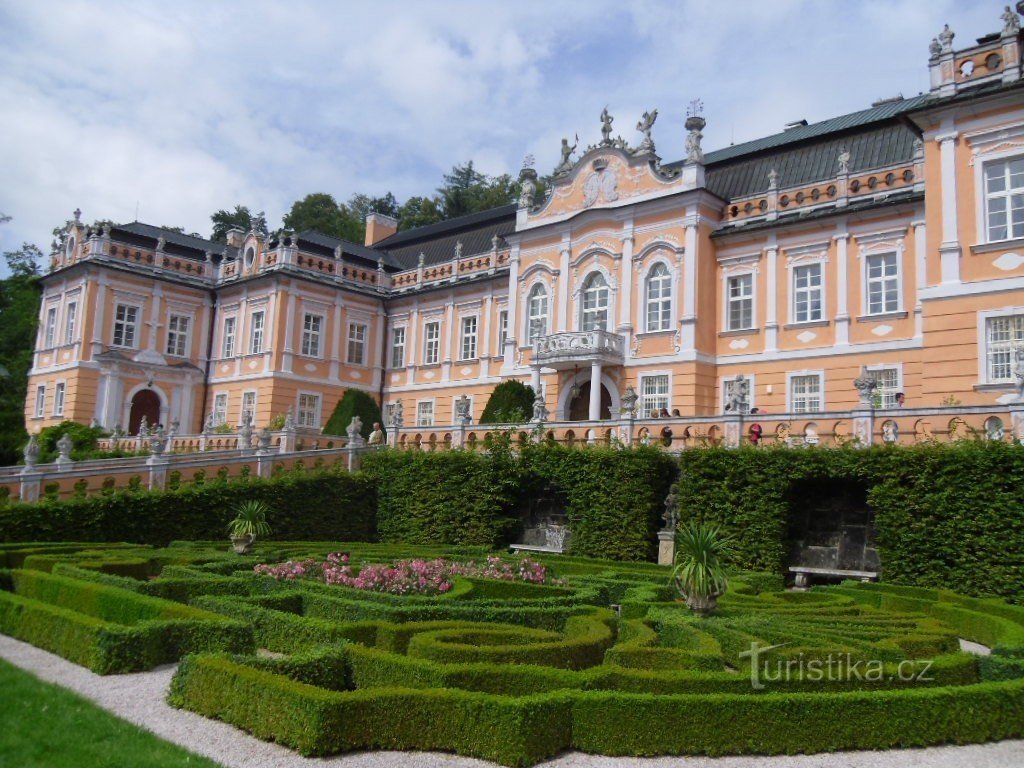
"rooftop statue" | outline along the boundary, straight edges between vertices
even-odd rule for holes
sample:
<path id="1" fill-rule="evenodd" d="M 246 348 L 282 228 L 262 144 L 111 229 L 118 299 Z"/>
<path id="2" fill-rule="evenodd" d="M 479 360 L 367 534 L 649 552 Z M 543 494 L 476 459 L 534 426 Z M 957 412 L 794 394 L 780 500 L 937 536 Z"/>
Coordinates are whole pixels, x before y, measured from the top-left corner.
<path id="1" fill-rule="evenodd" d="M 950 28 L 948 24 L 945 24 L 943 30 L 939 33 L 938 37 L 941 47 L 942 52 L 949 52 L 953 50 L 952 45 L 953 38 L 955 37 L 955 32 Z"/>
<path id="2" fill-rule="evenodd" d="M 934 58 L 938 57 L 942 52 L 942 46 L 939 42 L 937 37 L 933 38 L 929 46 L 930 56 Z"/>
<path id="3" fill-rule="evenodd" d="M 1017 34 L 1020 30 L 1020 22 L 1018 14 L 1007 4 L 1001 17 L 1005 23 L 1002 31 L 1003 36 Z"/>
<path id="4" fill-rule="evenodd" d="M 838 161 L 840 174 L 849 174 L 849 164 L 851 157 L 849 150 L 845 147 L 841 148 L 841 149 L 837 159 Z"/>
<path id="5" fill-rule="evenodd" d="M 612 144 L 611 135 L 612 129 L 612 125 L 614 118 L 610 114 L 606 106 L 603 110 L 600 117 L 602 124 L 601 132 L 603 137 L 602 142 L 603 145 L 608 145 Z"/>
<path id="6" fill-rule="evenodd" d="M 570 146 L 567 138 L 562 138 L 561 143 L 561 160 L 555 170 L 555 174 L 566 173 L 572 168 L 573 164 L 571 156 L 578 146 L 578 133 L 575 137 L 574 143 Z"/>
<path id="7" fill-rule="evenodd" d="M 636 130 L 642 133 L 644 136 L 639 148 L 640 152 L 654 152 L 654 143 L 651 137 L 651 131 L 658 115 L 658 110 L 656 109 L 649 112 L 644 112 L 641 120 L 637 123 Z"/>

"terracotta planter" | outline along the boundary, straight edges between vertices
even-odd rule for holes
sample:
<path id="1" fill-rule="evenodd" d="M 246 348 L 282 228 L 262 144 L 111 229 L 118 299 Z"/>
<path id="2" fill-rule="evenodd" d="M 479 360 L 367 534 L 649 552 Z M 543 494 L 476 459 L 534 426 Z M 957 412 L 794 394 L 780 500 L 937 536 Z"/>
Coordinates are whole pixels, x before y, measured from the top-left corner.
<path id="1" fill-rule="evenodd" d="M 230 538 L 234 552 L 239 555 L 246 555 L 251 553 L 253 544 L 255 537 L 249 533 L 245 535 L 237 536 L 231 536 Z"/>

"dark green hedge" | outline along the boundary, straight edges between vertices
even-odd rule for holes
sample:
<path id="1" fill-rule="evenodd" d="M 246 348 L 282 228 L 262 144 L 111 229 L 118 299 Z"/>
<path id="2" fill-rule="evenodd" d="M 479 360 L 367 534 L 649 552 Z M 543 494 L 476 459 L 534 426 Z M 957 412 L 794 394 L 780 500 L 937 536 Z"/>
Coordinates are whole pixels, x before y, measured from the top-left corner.
<path id="1" fill-rule="evenodd" d="M 678 487 L 681 517 L 715 521 L 724 525 L 736 538 L 735 566 L 780 572 L 786 564 L 788 522 L 793 507 L 801 502 L 793 492 L 806 482 L 826 484 L 852 483 L 862 487 L 875 516 L 876 540 L 885 580 L 901 584 L 945 588 L 972 595 L 1000 595 L 1018 603 L 1024 599 L 1024 447 L 999 443 L 965 441 L 956 444 L 909 447 L 877 447 L 869 449 L 700 449 L 683 452 Z"/>
<path id="2" fill-rule="evenodd" d="M 241 500 L 262 499 L 272 507 L 268 517 L 275 540 L 372 540 L 375 536 L 376 495 L 373 480 L 361 473 L 299 471 L 271 478 L 230 482 L 212 481 L 167 492 L 119 492 L 63 501 L 46 500 L 34 503 L 0 506 L 0 541 L 113 541 L 165 545 L 174 539 L 202 539 L 227 540 L 227 524 L 234 514 L 233 509 Z"/>

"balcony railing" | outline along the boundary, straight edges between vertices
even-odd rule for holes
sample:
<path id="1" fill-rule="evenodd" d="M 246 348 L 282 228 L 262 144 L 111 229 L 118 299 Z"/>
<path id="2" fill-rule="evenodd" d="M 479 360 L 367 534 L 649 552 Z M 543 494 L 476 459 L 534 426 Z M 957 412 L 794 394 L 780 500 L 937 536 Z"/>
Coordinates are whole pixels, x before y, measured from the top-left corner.
<path id="1" fill-rule="evenodd" d="M 562 332 L 536 338 L 534 342 L 534 362 L 549 365 L 560 363 L 577 363 L 598 361 L 604 364 L 621 365 L 624 361 L 624 340 L 621 335 L 603 330 L 590 330 L 592 331 Z"/>

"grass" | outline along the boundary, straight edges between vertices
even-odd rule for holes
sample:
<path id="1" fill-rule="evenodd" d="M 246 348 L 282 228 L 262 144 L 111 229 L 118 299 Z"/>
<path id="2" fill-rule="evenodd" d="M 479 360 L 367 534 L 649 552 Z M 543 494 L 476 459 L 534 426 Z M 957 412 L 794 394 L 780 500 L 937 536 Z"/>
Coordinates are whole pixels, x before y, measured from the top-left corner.
<path id="1" fill-rule="evenodd" d="M 57 768 L 65 766 L 83 768 L 218 768 L 218 764 L 190 753 L 110 714 L 83 698 L 52 684 L 46 683 L 4 661 L 0 661 L 0 690 L 3 694 L 0 704 L 0 768 Z"/>

